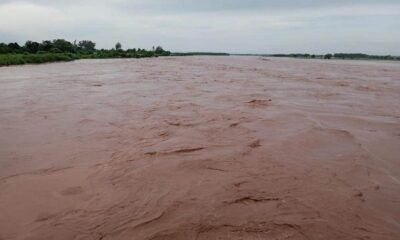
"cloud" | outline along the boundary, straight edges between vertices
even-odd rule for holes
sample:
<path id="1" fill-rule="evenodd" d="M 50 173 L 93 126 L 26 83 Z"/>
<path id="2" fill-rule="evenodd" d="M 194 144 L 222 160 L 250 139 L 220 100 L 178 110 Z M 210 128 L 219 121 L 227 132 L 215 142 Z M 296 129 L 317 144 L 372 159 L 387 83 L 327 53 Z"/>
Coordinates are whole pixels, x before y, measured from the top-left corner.
<path id="1" fill-rule="evenodd" d="M 15 38 L 18 42 L 30 39 L 38 41 L 43 39 L 64 38 L 69 40 L 80 39 L 91 39 L 97 42 L 99 47 L 111 47 L 119 40 L 127 47 L 149 47 L 159 44 L 175 51 L 218 51 L 241 52 L 269 52 L 306 51 L 325 52 L 334 49 L 345 49 L 359 45 L 366 51 L 383 51 L 377 47 L 377 42 L 386 46 L 385 51 L 397 51 L 392 43 L 400 39 L 398 31 L 400 19 L 400 3 L 396 0 L 383 0 L 379 1 L 369 0 L 306 0 L 302 1 L 286 0 L 251 0 L 247 1 L 237 0 L 133 0 L 81 0 L 59 1 L 41 0 L 19 1 L 0 0 L 0 40 Z M 353 32 L 359 34 L 351 34 L 347 40 L 343 37 Z M 391 38 L 384 40 L 390 32 Z M 365 37 L 373 39 L 373 41 L 366 41 Z M 336 33 L 328 30 L 334 28 Z M 365 27 L 365 21 L 370 24 Z"/>
<path id="2" fill-rule="evenodd" d="M 58 9 L 50 7 L 33 4 L 31 3 L 18 2 L 16 3 L 7 3 L 0 6 L 0 31 L 5 33 L 26 35 L 33 35 L 42 34 L 56 29 L 58 25 L 65 25 L 65 22 L 69 20 L 64 16 L 61 13 Z"/>
<path id="3" fill-rule="evenodd" d="M 107 5 L 107 7 L 140 11 L 161 12 L 177 13 L 182 12 L 186 13 L 201 12 L 232 11 L 237 11 L 259 9 L 274 11 L 285 10 L 295 10 L 307 8 L 319 9 L 324 8 L 341 7 L 345 6 L 350 7 L 361 5 L 374 5 L 378 4 L 383 5 L 389 5 L 398 4 L 398 0 L 321 0 L 245 0 L 204 0 L 200 1 L 196 0 L 60 0 L 32 0 L 28 2 L 38 4 L 42 4 L 54 6 L 89 5 Z M 0 3 L 5 2 L 15 2 L 15 0 L 0 0 Z"/>

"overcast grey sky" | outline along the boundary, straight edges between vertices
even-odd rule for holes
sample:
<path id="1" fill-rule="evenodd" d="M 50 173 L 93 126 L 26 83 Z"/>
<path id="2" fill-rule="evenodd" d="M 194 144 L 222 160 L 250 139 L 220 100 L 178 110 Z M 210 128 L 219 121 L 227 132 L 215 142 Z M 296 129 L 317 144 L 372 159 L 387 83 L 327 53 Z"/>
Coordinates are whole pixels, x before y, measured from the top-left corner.
<path id="1" fill-rule="evenodd" d="M 125 48 L 139 47 L 148 48 L 154 45 L 161 45 L 172 51 L 217 51 L 235 53 L 294 53 L 303 52 L 316 53 L 339 52 L 363 52 L 373 54 L 391 54 L 400 55 L 400 0 L 58 0 L 0 0 L 0 42 L 17 41 L 21 43 L 28 39 L 38 41 L 46 39 L 64 38 L 70 41 L 88 39 L 95 41 L 98 48 L 110 48 L 119 40 Z"/>

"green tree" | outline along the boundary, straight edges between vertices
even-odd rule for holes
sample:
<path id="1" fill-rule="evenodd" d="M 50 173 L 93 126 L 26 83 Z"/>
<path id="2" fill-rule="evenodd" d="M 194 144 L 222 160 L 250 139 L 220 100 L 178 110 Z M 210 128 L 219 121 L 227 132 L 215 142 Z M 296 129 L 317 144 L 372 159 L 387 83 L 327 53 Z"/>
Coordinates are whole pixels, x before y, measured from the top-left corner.
<path id="1" fill-rule="evenodd" d="M 118 51 L 122 50 L 122 46 L 121 43 L 117 42 L 115 46 L 115 49 Z"/>
<path id="2" fill-rule="evenodd" d="M 61 53 L 63 52 L 59 49 L 57 48 L 54 48 L 50 49 L 50 52 L 53 53 Z"/>
<path id="3" fill-rule="evenodd" d="M 93 42 L 89 40 L 81 40 L 83 41 L 79 41 L 78 45 L 79 49 L 80 49 L 87 52 L 91 52 L 95 51 L 95 49 L 96 43 Z"/>
<path id="4" fill-rule="evenodd" d="M 324 57 L 324 59 L 330 59 L 334 56 L 331 54 L 326 54 Z"/>
<path id="5" fill-rule="evenodd" d="M 10 43 L 7 45 L 11 52 L 18 53 L 21 49 L 21 47 L 18 43 L 14 42 L 15 43 Z"/>
<path id="6" fill-rule="evenodd" d="M 53 40 L 53 48 L 59 49 L 60 51 L 65 52 L 74 52 L 74 47 L 72 43 L 63 39 L 57 39 Z"/>
<path id="7" fill-rule="evenodd" d="M 39 43 L 28 40 L 25 44 L 25 47 L 29 53 L 37 53 L 37 51 L 39 50 L 39 46 L 40 44 Z"/>
<path id="8" fill-rule="evenodd" d="M 157 46 L 155 50 L 155 53 L 157 54 L 161 54 L 165 51 L 164 50 L 161 46 Z"/>
<path id="9" fill-rule="evenodd" d="M 160 46 L 158 46 L 157 48 L 156 46 L 155 53 L 156 55 L 161 56 L 169 56 L 171 53 L 172 52 L 166 51 Z"/>
<path id="10" fill-rule="evenodd" d="M 49 52 L 53 47 L 53 45 L 51 41 L 47 40 L 44 41 L 43 40 L 39 47 L 40 52 L 41 51 L 44 51 Z"/>
<path id="11" fill-rule="evenodd" d="M 10 49 L 7 44 L 3 43 L 0 43 L 0 54 L 5 54 L 10 52 Z"/>

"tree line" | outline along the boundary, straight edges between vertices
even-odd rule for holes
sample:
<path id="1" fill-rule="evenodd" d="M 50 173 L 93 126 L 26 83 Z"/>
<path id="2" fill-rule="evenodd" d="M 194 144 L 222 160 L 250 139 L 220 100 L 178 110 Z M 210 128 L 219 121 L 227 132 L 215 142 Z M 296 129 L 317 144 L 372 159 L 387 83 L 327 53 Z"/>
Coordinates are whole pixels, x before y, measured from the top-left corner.
<path id="1" fill-rule="evenodd" d="M 138 48 L 138 49 L 135 48 L 123 50 L 122 46 L 119 42 L 115 44 L 115 48 L 109 49 L 96 49 L 96 43 L 90 40 L 85 40 L 70 42 L 66 40 L 62 39 L 57 39 L 53 40 L 45 40 L 39 43 L 31 40 L 26 41 L 24 45 L 20 46 L 17 42 L 9 43 L 0 43 L 0 54 L 27 54 L 50 53 L 73 53 L 88 54 L 92 54 L 98 51 L 114 51 L 122 53 L 145 53 L 147 52 L 154 53 L 149 55 L 160 56 L 166 56 L 170 55 L 170 51 L 165 51 L 161 46 L 155 47 L 151 50 L 142 49 Z"/>
<path id="2" fill-rule="evenodd" d="M 96 49 L 96 43 L 90 40 L 85 40 L 70 42 L 63 39 L 55 39 L 53 40 L 45 40 L 41 42 L 37 42 L 29 40 L 23 45 L 18 44 L 17 42 L 7 43 L 0 43 L 0 66 L 9 65 L 31 63 L 37 63 L 61 61 L 71 61 L 77 59 L 102 58 L 142 58 L 147 57 L 170 56 L 172 52 L 164 50 L 161 46 L 154 47 L 150 50 L 143 49 L 139 48 L 123 49 L 121 43 L 117 42 L 114 48 L 108 49 Z"/>
<path id="3" fill-rule="evenodd" d="M 313 59 L 340 59 L 361 60 L 400 60 L 400 56 L 382 55 L 371 55 L 360 53 L 335 53 L 333 54 L 330 53 L 322 55 L 308 54 L 279 54 L 265 55 L 263 56 L 282 57 L 300 58 Z"/>

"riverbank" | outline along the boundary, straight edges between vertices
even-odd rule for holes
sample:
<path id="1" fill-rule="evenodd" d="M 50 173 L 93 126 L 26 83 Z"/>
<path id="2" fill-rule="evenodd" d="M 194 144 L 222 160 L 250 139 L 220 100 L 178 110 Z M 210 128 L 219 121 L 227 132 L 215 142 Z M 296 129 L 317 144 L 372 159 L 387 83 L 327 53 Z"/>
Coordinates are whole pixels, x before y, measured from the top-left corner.
<path id="1" fill-rule="evenodd" d="M 156 57 L 160 56 L 149 51 L 141 53 L 135 53 L 112 51 L 106 51 L 100 52 L 101 51 L 90 54 L 62 53 L 54 53 L 20 54 L 0 54 L 0 66 L 20 65 L 29 64 L 36 64 L 56 62 L 65 62 L 72 61 L 80 59 L 103 59 L 126 58 L 143 58 Z"/>
<path id="2" fill-rule="evenodd" d="M 44 54 L 0 54 L 0 66 L 18 65 L 29 64 L 49 63 L 50 62 L 71 61 L 78 59 L 75 55 L 71 54 L 55 53 L 48 53 Z"/>

